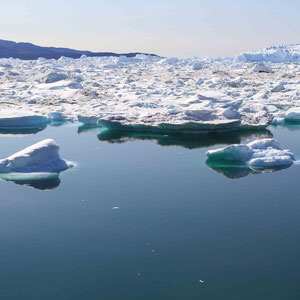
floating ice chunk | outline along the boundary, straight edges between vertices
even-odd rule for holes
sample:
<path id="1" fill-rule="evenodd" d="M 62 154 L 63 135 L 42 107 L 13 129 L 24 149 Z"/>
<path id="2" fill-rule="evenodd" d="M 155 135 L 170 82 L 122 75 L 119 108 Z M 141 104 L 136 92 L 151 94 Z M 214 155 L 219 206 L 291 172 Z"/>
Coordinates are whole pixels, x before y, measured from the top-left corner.
<path id="1" fill-rule="evenodd" d="M 289 156 L 271 156 L 273 157 L 268 157 L 252 159 L 250 160 L 249 165 L 254 168 L 272 168 L 276 167 L 289 166 L 293 164 L 293 159 Z"/>
<path id="2" fill-rule="evenodd" d="M 299 108 L 297 109 L 292 109 L 287 112 L 285 116 L 285 120 L 289 122 L 289 121 L 292 122 L 299 122 L 300 120 L 300 110 Z"/>
<path id="3" fill-rule="evenodd" d="M 278 141 L 274 139 L 262 139 L 260 140 L 256 140 L 247 144 L 250 148 L 255 149 L 265 150 L 266 149 L 270 147 L 275 149 L 280 150 L 280 145 Z"/>
<path id="4" fill-rule="evenodd" d="M 169 123 L 159 122 L 159 120 L 155 120 L 151 123 L 146 123 L 142 120 L 138 120 L 138 123 L 130 123 L 125 119 L 105 119 L 99 118 L 99 124 L 108 129 L 119 130 L 125 130 L 134 132 L 155 133 L 172 134 L 176 133 L 193 134 L 204 134 L 209 132 L 222 131 L 222 132 L 231 130 L 239 128 L 241 123 L 240 120 L 223 120 L 196 121 L 189 121 L 190 117 L 186 116 L 186 120 L 178 120 L 173 123 Z M 169 115 L 170 119 L 172 118 L 172 115 Z M 175 117 L 176 120 L 176 114 Z"/>
<path id="5" fill-rule="evenodd" d="M 17 172 L 23 173 L 44 172 L 55 173 L 60 172 L 72 167 L 72 164 L 69 162 L 60 158 L 59 153 L 59 147 L 54 140 L 50 139 L 46 139 L 31 146 L 26 148 L 23 150 L 12 155 L 5 159 L 0 160 L 0 173 L 8 173 Z"/>
<path id="6" fill-rule="evenodd" d="M 240 115 L 241 113 L 242 124 L 242 128 L 245 129 L 250 129 L 248 128 L 255 129 L 263 129 L 267 127 L 272 121 L 274 117 L 274 116 L 266 111 L 262 110 L 260 112 L 258 108 L 253 107 L 253 111 L 246 108 L 244 110 L 243 108 L 239 110 Z"/>
<path id="7" fill-rule="evenodd" d="M 48 114 L 50 118 L 54 121 L 63 121 L 68 119 L 69 118 L 62 113 L 60 112 L 51 112 Z"/>
<path id="8" fill-rule="evenodd" d="M 37 114 L 25 111 L 5 109 L 0 111 L 0 128 L 14 128 L 27 127 L 33 128 L 41 126 L 45 126 L 49 121 L 47 117 Z"/>
<path id="9" fill-rule="evenodd" d="M 174 57 L 169 57 L 171 58 L 166 58 L 159 61 L 159 64 L 166 64 L 175 65 L 179 63 L 180 61 L 178 58 Z"/>
<path id="10" fill-rule="evenodd" d="M 274 87 L 271 91 L 272 92 L 279 92 L 285 90 L 285 88 L 283 84 L 281 82 L 280 84 Z"/>
<path id="11" fill-rule="evenodd" d="M 83 89 L 83 86 L 78 82 L 74 81 L 74 82 L 69 83 L 67 86 L 72 89 Z"/>
<path id="12" fill-rule="evenodd" d="M 254 152 L 253 148 L 252 150 L 248 145 L 242 145 L 244 144 L 238 145 L 239 144 L 235 145 L 231 145 L 224 148 L 222 148 L 214 150 L 210 150 L 206 152 L 208 159 L 212 159 L 217 161 L 221 161 L 225 160 L 226 161 L 239 162 L 243 162 L 243 163 L 249 160 L 252 156 Z"/>
<path id="13" fill-rule="evenodd" d="M 52 83 L 67 79 L 67 76 L 66 75 L 62 73 L 57 73 L 53 72 L 48 74 L 46 79 L 45 82 L 46 83 Z"/>
<path id="14" fill-rule="evenodd" d="M 258 65 L 257 63 L 253 69 L 253 72 L 266 73 L 271 73 L 273 72 L 271 68 L 266 66 L 266 65 L 262 63 L 258 63 Z"/>
<path id="15" fill-rule="evenodd" d="M 201 77 L 200 80 L 199 78 L 195 84 L 196 85 L 200 85 L 205 82 L 204 81 Z"/>
<path id="16" fill-rule="evenodd" d="M 249 166 L 256 168 L 271 168 L 275 167 L 288 166 L 293 164 L 294 158 L 294 154 L 287 150 L 276 149 L 272 148 L 268 148 L 268 149 L 260 151 L 256 151 L 249 162 L 248 163 Z"/>
<path id="17" fill-rule="evenodd" d="M 285 118 L 279 117 L 274 117 L 273 121 L 270 123 L 273 125 L 281 125 L 285 123 Z"/>
<path id="18" fill-rule="evenodd" d="M 230 107 L 228 107 L 228 108 L 224 110 L 222 114 L 225 118 L 230 119 L 240 119 L 241 117 L 239 113 L 234 108 Z"/>
<path id="19" fill-rule="evenodd" d="M 97 125 L 98 123 L 99 117 L 97 116 L 92 116 L 82 115 L 78 115 L 77 117 L 78 121 L 86 125 Z"/>
<path id="20" fill-rule="evenodd" d="M 296 108 L 292 108 L 286 111 L 281 111 L 276 114 L 275 115 L 274 121 L 271 123 L 274 124 L 274 125 L 286 123 L 299 123 L 300 121 L 300 108 L 298 107 L 294 107 Z"/>
<path id="21" fill-rule="evenodd" d="M 210 161 L 221 161 L 229 163 L 238 162 L 243 164 L 241 165 L 247 165 L 253 168 L 270 168 L 283 167 L 292 165 L 295 159 L 293 153 L 287 150 L 282 150 L 277 140 L 271 139 L 263 139 L 261 140 L 257 140 L 247 144 L 248 145 L 233 145 L 218 149 L 214 150 L 207 151 L 206 155 Z"/>
<path id="22" fill-rule="evenodd" d="M 195 64 L 194 62 L 192 69 L 195 70 L 201 70 L 202 68 L 202 64 L 200 62 L 196 62 Z"/>

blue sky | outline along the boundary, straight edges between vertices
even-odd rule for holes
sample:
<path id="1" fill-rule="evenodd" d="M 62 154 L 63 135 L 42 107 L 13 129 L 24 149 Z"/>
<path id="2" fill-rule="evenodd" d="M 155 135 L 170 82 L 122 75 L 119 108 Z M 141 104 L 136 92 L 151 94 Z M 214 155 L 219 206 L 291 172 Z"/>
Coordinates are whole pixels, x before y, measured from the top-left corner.
<path id="1" fill-rule="evenodd" d="M 197 0 L 174 1 L 154 0 L 149 1 L 137 0 L 60 0 L 45 1 L 41 0 L 2 0 L 0 15 L 0 39 L 7 39 L 17 41 L 27 41 L 46 46 L 62 46 L 85 50 L 121 52 L 138 51 L 156 53 L 161 55 L 186 57 L 195 56 L 205 57 L 232 56 L 239 52 L 252 49 L 256 49 L 276 44 L 300 43 L 300 0 L 259 0 L 245 1 L 230 0 L 226 1 L 214 0 Z"/>

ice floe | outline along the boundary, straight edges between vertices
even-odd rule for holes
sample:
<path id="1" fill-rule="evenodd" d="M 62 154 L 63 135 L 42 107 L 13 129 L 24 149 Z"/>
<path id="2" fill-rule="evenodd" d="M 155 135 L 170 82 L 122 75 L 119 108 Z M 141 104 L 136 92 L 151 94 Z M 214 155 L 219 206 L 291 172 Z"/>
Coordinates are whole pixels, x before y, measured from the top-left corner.
<path id="1" fill-rule="evenodd" d="M 281 149 L 279 143 L 274 139 L 263 139 L 259 140 L 256 140 L 247 144 L 237 144 L 214 150 L 209 150 L 206 154 L 210 162 L 214 162 L 221 163 L 228 166 L 232 165 L 243 166 L 248 166 L 254 169 L 264 169 L 280 167 L 286 167 L 292 165 L 294 162 L 295 158 L 292 152 L 288 150 Z"/>
<path id="2" fill-rule="evenodd" d="M 59 146 L 51 139 L 47 139 L 26 148 L 12 155 L 7 158 L 0 160 L 0 173 L 34 173 L 38 172 L 47 173 L 58 173 L 72 167 L 72 163 L 69 162 L 60 158 L 59 153 Z"/>
<path id="3" fill-rule="evenodd" d="M 42 115 L 33 113 L 28 111 L 4 109 L 5 110 L 0 110 L 0 128 L 29 128 L 29 127 L 33 128 L 46 125 L 49 122 L 48 118 Z"/>

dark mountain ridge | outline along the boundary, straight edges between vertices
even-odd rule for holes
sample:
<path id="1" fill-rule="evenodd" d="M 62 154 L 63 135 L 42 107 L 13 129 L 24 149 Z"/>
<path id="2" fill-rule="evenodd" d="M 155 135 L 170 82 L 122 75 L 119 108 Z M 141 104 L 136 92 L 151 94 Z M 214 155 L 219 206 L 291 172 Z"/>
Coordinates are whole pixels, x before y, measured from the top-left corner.
<path id="1" fill-rule="evenodd" d="M 0 58 L 18 58 L 24 60 L 35 60 L 41 57 L 49 59 L 58 59 L 62 56 L 73 58 L 79 58 L 83 55 L 90 57 L 112 56 L 119 57 L 119 56 L 134 57 L 138 54 L 144 54 L 152 56 L 156 56 L 158 55 L 137 52 L 131 53 L 124 53 L 102 52 L 98 52 L 84 51 L 67 48 L 47 47 L 38 46 L 31 43 L 19 42 L 20 43 L 0 39 Z"/>

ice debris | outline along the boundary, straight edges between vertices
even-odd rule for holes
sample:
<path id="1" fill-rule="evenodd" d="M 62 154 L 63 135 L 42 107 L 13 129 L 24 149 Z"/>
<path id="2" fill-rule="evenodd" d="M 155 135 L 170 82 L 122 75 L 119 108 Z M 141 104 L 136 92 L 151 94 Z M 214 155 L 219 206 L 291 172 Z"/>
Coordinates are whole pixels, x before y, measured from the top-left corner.
<path id="1" fill-rule="evenodd" d="M 45 123 L 49 113 L 60 112 L 69 120 L 78 120 L 89 125 L 103 125 L 139 131 L 182 132 L 190 131 L 194 132 L 221 131 L 252 128 L 256 130 L 264 128 L 269 125 L 274 116 L 279 118 L 279 114 L 290 109 L 300 108 L 299 96 L 300 90 L 300 65 L 294 61 L 268 62 L 268 55 L 254 62 L 263 63 L 264 67 L 255 66 L 251 60 L 236 62 L 229 59 L 173 58 L 151 57 L 139 55 L 133 58 L 115 57 L 92 57 L 76 59 L 64 58 L 57 60 L 42 59 L 34 61 L 23 61 L 15 59 L 0 59 L 0 88 L 1 108 L 18 108 L 17 111 L 30 110 L 32 115 L 40 115 Z M 292 53 L 295 59 L 298 47 L 278 47 L 276 51 Z M 56 115 L 50 115 L 51 122 L 56 119 Z M 253 67 L 261 73 L 252 72 Z M 273 70 L 272 74 L 264 72 Z"/>
<path id="2" fill-rule="evenodd" d="M 0 173 L 32 173 L 36 172 L 51 173 L 57 173 L 65 170 L 72 167 L 72 163 L 69 162 L 60 158 L 59 153 L 59 147 L 54 140 L 50 139 L 46 139 L 26 148 L 12 155 L 7 158 L 0 160 Z"/>

